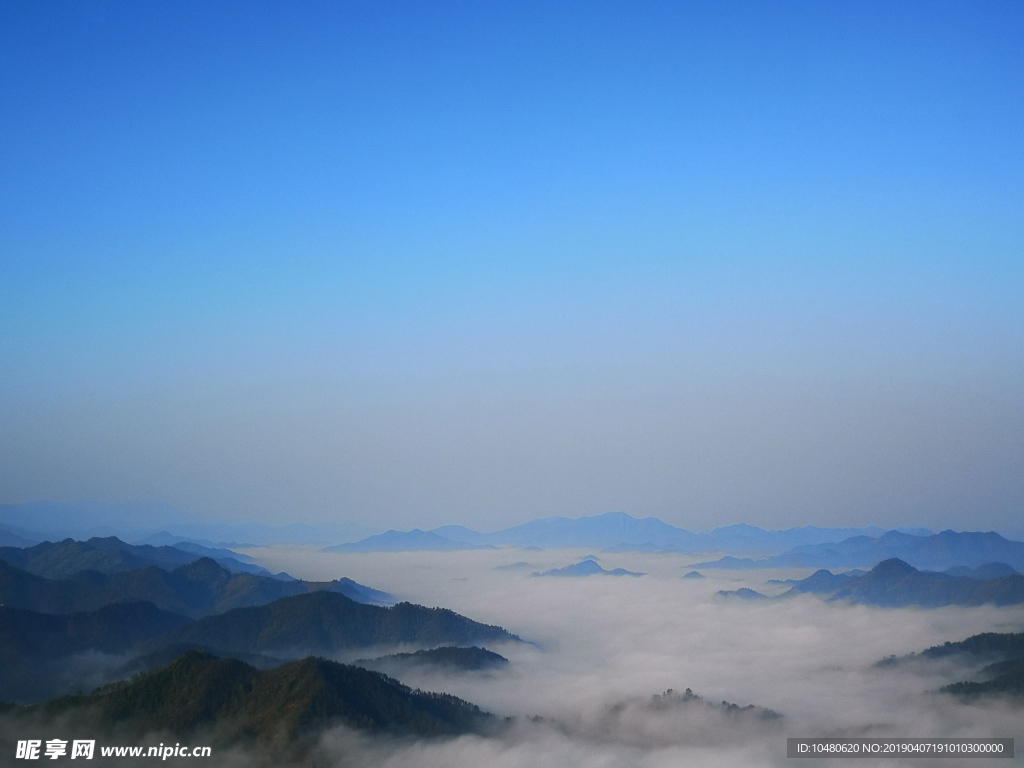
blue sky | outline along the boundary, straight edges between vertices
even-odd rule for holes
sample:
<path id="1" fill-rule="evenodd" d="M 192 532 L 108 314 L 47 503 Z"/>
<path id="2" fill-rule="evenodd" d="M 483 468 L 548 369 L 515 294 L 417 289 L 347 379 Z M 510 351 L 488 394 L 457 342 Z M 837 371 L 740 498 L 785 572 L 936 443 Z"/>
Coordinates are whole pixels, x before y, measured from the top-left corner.
<path id="1" fill-rule="evenodd" d="M 1 2 L 0 21 L 0 501 L 156 499 L 209 518 L 349 520 L 406 527 L 457 522 L 495 528 L 541 514 L 588 514 L 617 509 L 695 527 L 742 521 L 765 525 L 878 523 L 1009 529 L 1024 502 L 1024 10 L 1018 3 L 317 3 Z"/>

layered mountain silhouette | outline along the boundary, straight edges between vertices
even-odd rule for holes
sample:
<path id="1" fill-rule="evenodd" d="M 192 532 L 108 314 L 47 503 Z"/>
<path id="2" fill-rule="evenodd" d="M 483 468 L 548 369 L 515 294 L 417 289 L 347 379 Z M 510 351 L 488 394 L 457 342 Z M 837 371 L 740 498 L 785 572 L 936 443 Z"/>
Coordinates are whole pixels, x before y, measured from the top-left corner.
<path id="1" fill-rule="evenodd" d="M 25 711 L 21 717 L 68 721 L 102 732 L 141 734 L 169 731 L 181 739 L 200 732 L 218 746 L 248 742 L 290 745 L 315 738 L 324 728 L 339 724 L 376 733 L 423 736 L 447 736 L 484 731 L 494 726 L 495 718 L 472 704 L 446 694 L 415 691 L 378 672 L 317 658 L 306 658 L 263 671 L 236 659 L 219 657 L 199 651 L 189 651 L 166 666 L 99 689 L 89 696 L 68 696 Z"/>
<path id="2" fill-rule="evenodd" d="M 267 576 L 271 575 L 267 570 L 228 550 L 211 548 L 189 543 L 173 546 L 134 545 L 126 543 L 115 537 L 95 538 L 80 542 L 70 538 L 55 542 L 47 541 L 27 547 L 0 547 L 0 560 L 39 576 L 56 579 L 68 577 L 82 571 L 96 571 L 106 575 L 153 565 L 169 570 L 205 557 L 213 559 L 229 570 Z M 278 574 L 278 578 L 291 579 L 287 574 Z"/>
<path id="3" fill-rule="evenodd" d="M 317 591 L 337 592 L 360 602 L 389 605 L 394 600 L 388 594 L 365 586 L 346 578 L 328 582 L 285 581 L 267 576 L 232 572 L 209 558 L 199 558 L 169 571 L 154 565 L 106 574 L 95 571 L 79 571 L 64 579 L 45 579 L 0 561 L 0 604 L 46 613 L 65 613 L 94 610 L 111 603 L 141 601 L 153 602 L 159 608 L 193 617 L 198 617 L 241 607 L 264 604 L 286 597 Z"/>
<path id="4" fill-rule="evenodd" d="M 91 687 L 118 674 L 134 672 L 164 661 L 185 650 L 196 648 L 237 656 L 261 667 L 272 667 L 285 660 L 313 654 L 330 655 L 356 648 L 408 646 L 426 648 L 449 645 L 469 646 L 484 642 L 514 642 L 520 639 L 499 627 L 478 623 L 449 610 L 402 603 L 389 608 L 358 603 L 337 592 L 318 591 L 280 599 L 266 605 L 237 609 L 196 620 L 158 608 L 150 602 L 117 603 L 92 611 L 63 614 L 47 614 L 0 605 L 0 648 L 5 662 L 0 677 L 0 701 L 32 702 L 62 692 Z"/>
<path id="5" fill-rule="evenodd" d="M 1008 540 L 994 532 L 957 532 L 948 530 L 929 536 L 912 535 L 896 531 L 890 531 L 878 537 L 855 536 L 836 543 L 817 544 L 795 547 L 781 554 L 757 559 L 726 556 L 714 561 L 693 564 L 693 568 L 768 568 L 791 567 L 837 568 L 872 567 L 885 560 L 897 558 L 918 568 L 939 571 L 959 567 L 977 568 L 998 563 L 1016 570 L 1024 570 L 1024 543 Z"/>
<path id="6" fill-rule="evenodd" d="M 707 533 L 696 533 L 666 523 L 654 517 L 636 518 L 621 511 L 576 518 L 562 517 L 544 517 L 496 532 L 478 532 L 461 525 L 446 525 L 427 531 L 416 529 L 406 532 L 390 531 L 355 542 L 328 547 L 328 551 L 350 552 L 473 549 L 483 547 L 507 547 L 553 549 L 582 547 L 615 551 L 698 552 L 705 551 L 722 551 L 744 553 L 776 553 L 796 546 L 835 542 L 857 535 L 880 536 L 886 532 L 879 527 L 830 529 L 813 526 L 776 531 L 771 531 L 743 524 L 721 527 Z M 916 534 L 928 534 L 923 530 L 912 530 Z"/>
<path id="7" fill-rule="evenodd" d="M 976 606 L 984 604 L 1009 605 L 1024 603 L 1024 576 L 1017 574 L 991 579 L 985 579 L 934 572 L 920 571 L 902 560 L 894 558 L 881 562 L 864 575 L 833 574 L 826 570 L 819 570 L 806 579 L 795 582 L 789 591 L 781 597 L 802 593 L 820 594 L 830 600 L 842 600 L 855 603 L 891 607 L 907 606 L 936 607 L 948 605 Z"/>

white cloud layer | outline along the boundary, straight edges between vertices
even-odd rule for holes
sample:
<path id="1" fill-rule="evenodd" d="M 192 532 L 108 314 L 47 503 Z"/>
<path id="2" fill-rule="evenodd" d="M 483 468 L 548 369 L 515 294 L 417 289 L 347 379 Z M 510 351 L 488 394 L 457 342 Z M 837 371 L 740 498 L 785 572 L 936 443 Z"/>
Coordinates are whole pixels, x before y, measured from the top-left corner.
<path id="1" fill-rule="evenodd" d="M 498 738 L 467 737 L 447 742 L 392 743 L 337 729 L 324 736 L 321 756 L 335 766 L 474 766 L 540 768 L 551 766 L 783 766 L 788 736 L 954 737 L 1024 737 L 1024 710 L 999 703 L 967 706 L 932 691 L 967 671 L 947 667 L 879 670 L 872 665 L 887 654 L 904 654 L 983 631 L 1020 631 L 1024 625 L 1024 610 L 1003 608 L 887 609 L 824 603 L 812 596 L 774 604 L 720 599 L 715 591 L 746 585 L 765 590 L 764 579 L 788 574 L 712 572 L 703 580 L 681 580 L 689 560 L 677 556 L 602 555 L 603 565 L 648 572 L 644 578 L 593 577 L 581 579 L 536 578 L 523 571 L 495 571 L 493 566 L 525 559 L 539 569 L 568 563 L 583 552 L 485 552 L 334 555 L 276 549 L 260 550 L 266 563 L 306 578 L 349 576 L 415 602 L 450 607 L 477 620 L 502 625 L 534 644 L 493 647 L 512 661 L 507 672 L 453 676 L 427 670 L 412 671 L 402 681 L 414 687 L 451 692 L 502 716 L 517 716 L 516 726 Z M 691 689 L 711 703 L 757 704 L 783 713 L 782 720 L 761 720 L 757 712 L 731 713 L 702 704 L 659 709 L 650 706 L 651 697 L 668 689 Z M 907 764 L 924 767 L 929 761 L 917 759 Z"/>

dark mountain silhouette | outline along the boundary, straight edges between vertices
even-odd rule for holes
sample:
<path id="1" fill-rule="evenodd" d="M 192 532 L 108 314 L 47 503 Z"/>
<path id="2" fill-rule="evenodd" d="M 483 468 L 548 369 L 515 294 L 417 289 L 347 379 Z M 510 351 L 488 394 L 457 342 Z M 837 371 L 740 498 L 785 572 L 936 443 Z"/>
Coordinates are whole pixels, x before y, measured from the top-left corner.
<path id="1" fill-rule="evenodd" d="M 496 723 L 493 717 L 471 704 L 450 695 L 415 691 L 379 673 L 318 658 L 305 658 L 263 672 L 234 658 L 222 658 L 192 650 L 166 666 L 122 682 L 108 685 L 88 696 L 64 697 L 36 707 L 24 714 L 88 723 L 98 729 L 139 734 L 168 731 L 183 739 L 200 731 L 213 735 L 212 742 L 219 745 L 241 742 L 266 742 L 287 745 L 313 738 L 326 727 L 339 724 L 369 731 L 399 735 L 446 736 L 485 731 Z"/>
<path id="2" fill-rule="evenodd" d="M 252 546 L 238 543 L 214 542 L 207 539 L 200 540 L 171 534 L 165 531 L 160 531 L 132 543 L 139 545 L 170 546 L 201 556 L 217 559 L 221 557 L 227 557 L 245 564 L 255 564 L 255 560 L 251 556 L 235 551 L 229 547 Z"/>
<path id="3" fill-rule="evenodd" d="M 70 613 L 78 611 L 94 610 L 107 604 L 118 601 L 116 596 L 87 581 L 69 580 L 50 580 L 31 574 L 0 559 L 0 604 L 7 606 L 47 613 Z"/>
<path id="4" fill-rule="evenodd" d="M 360 659 L 353 663 L 359 666 L 380 671 L 393 676 L 399 676 L 401 672 L 420 667 L 432 667 L 444 670 L 473 671 L 486 671 L 504 668 L 509 664 L 505 657 L 481 647 L 473 646 L 467 647 L 443 646 L 437 648 L 421 650 L 411 653 L 401 653 L 388 655 L 372 659 Z"/>
<path id="5" fill-rule="evenodd" d="M 779 720 L 783 717 L 779 712 L 752 704 L 743 706 L 723 700 L 720 704 L 709 701 L 694 693 L 688 688 L 682 693 L 669 689 L 662 694 L 653 696 L 647 705 L 649 709 L 656 711 L 673 710 L 698 706 L 717 709 L 732 715 L 754 716 L 762 720 Z"/>
<path id="6" fill-rule="evenodd" d="M 920 655 L 926 658 L 936 659 L 952 656 L 970 656 L 985 660 L 1001 659 L 1000 660 L 1024 658 L 1024 633 L 993 633 L 989 632 L 972 636 L 962 641 L 946 643 L 925 649 Z"/>
<path id="7" fill-rule="evenodd" d="M 970 699 L 982 697 L 999 696 L 1024 697 L 1024 661 L 1016 660 L 1012 662 L 1005 662 L 1000 665 L 992 665 L 988 670 L 1000 669 L 1006 670 L 995 674 L 990 679 L 983 681 L 962 681 L 944 686 L 939 690 L 943 692 Z"/>
<path id="8" fill-rule="evenodd" d="M 382 604 L 392 602 L 390 595 L 364 586 L 345 578 L 329 582 L 284 581 L 267 576 L 231 572 L 212 559 L 202 558 L 184 564 L 171 571 L 152 565 L 134 570 L 105 574 L 94 571 L 80 571 L 62 580 L 46 580 L 0 562 L 0 600 L 3 604 L 43 612 L 62 613 L 96 609 L 112 602 L 150 601 L 160 608 L 193 617 L 223 612 L 234 608 L 265 604 L 281 598 L 320 590 L 338 592 L 360 602 Z"/>
<path id="9" fill-rule="evenodd" d="M 117 655 L 123 654 L 140 642 L 157 636 L 189 622 L 187 617 L 160 610 L 150 602 L 110 604 L 96 611 L 60 615 L 44 614 L 0 605 L 0 656 L 5 661 L 0 667 L 0 700 L 18 702 L 34 701 L 74 688 L 79 681 L 105 665 L 98 659 L 77 661 L 67 658 L 82 653 Z"/>
<path id="10" fill-rule="evenodd" d="M 560 568 L 552 569 L 542 572 L 533 573 L 532 576 L 569 577 L 582 577 L 598 575 L 609 576 L 641 576 L 645 574 L 618 568 L 607 570 L 603 568 L 590 556 L 574 564 Z"/>
<path id="11" fill-rule="evenodd" d="M 688 579 L 701 579 L 705 578 L 704 575 L 695 570 L 691 570 L 681 578 Z"/>
<path id="12" fill-rule="evenodd" d="M 335 653 L 339 650 L 389 645 L 412 644 L 421 646 L 466 645 L 482 642 L 515 641 L 520 639 L 499 627 L 477 623 L 450 610 L 403 603 L 388 608 L 358 603 L 339 593 L 321 591 L 281 599 L 267 605 L 237 609 L 218 615 L 206 617 L 172 631 L 154 641 L 153 646 L 186 643 L 228 653 L 236 652 L 285 657 Z"/>
<path id="13" fill-rule="evenodd" d="M 47 541 L 28 547 L 0 547 L 0 559 L 36 575 L 54 579 L 65 578 L 81 571 L 94 571 L 106 574 L 111 574 L 151 565 L 170 570 L 208 555 L 230 570 L 270 576 L 269 572 L 261 567 L 238 559 L 229 550 L 190 546 L 186 549 L 173 546 L 131 545 L 115 537 L 95 538 L 80 542 L 70 538 L 55 542 Z"/>
<path id="14" fill-rule="evenodd" d="M 819 570 L 806 579 L 794 583 L 793 588 L 782 597 L 807 592 L 828 596 L 828 600 L 843 600 L 856 603 L 890 607 L 914 605 L 925 607 L 936 607 L 948 605 L 974 606 L 983 604 L 1008 605 L 1024 603 L 1024 576 L 1014 575 L 993 579 L 979 579 L 918 570 L 902 560 L 894 558 L 884 561 L 865 574 L 857 576 L 846 574 L 835 575 L 826 570 Z"/>
<path id="15" fill-rule="evenodd" d="M 46 541 L 28 548 L 0 547 L 0 559 L 36 575 L 54 579 L 64 578 L 80 571 L 89 570 L 108 574 L 137 568 L 148 565 L 156 565 L 166 568 L 173 568 L 196 559 L 194 555 L 172 547 L 135 546 L 126 544 L 113 537 L 105 538 L 93 538 L 84 542 L 68 538 L 57 542 Z"/>
<path id="16" fill-rule="evenodd" d="M 891 666 L 916 658 L 935 660 L 952 658 L 970 663 L 991 662 L 980 671 L 982 681 L 961 681 L 941 687 L 940 691 L 970 700 L 984 697 L 999 696 L 1024 697 L 1024 633 L 993 633 L 989 632 L 972 636 L 962 641 L 945 643 L 905 657 L 890 657 L 879 662 L 878 666 Z"/>
<path id="17" fill-rule="evenodd" d="M 38 613 L 0 605 L 0 648 L 8 662 L 19 659 L 59 655 L 87 649 L 110 653 L 121 653 L 133 644 L 188 623 L 187 617 L 161 610 L 149 602 L 111 604 L 96 611 L 59 615 Z"/>
<path id="18" fill-rule="evenodd" d="M 480 624 L 446 609 L 428 608 L 404 603 L 388 608 L 358 603 L 337 592 L 320 591 L 284 598 L 263 606 L 237 609 L 195 621 L 159 609 L 151 603 L 114 603 L 96 611 L 67 614 L 44 614 L 6 606 L 0 607 L 0 651 L 3 655 L 5 675 L 0 675 L 0 700 L 33 701 L 55 693 L 91 687 L 110 678 L 118 672 L 135 672 L 166 660 L 174 653 L 193 648 L 238 655 L 258 666 L 269 667 L 309 653 L 333 654 L 346 649 L 406 645 L 419 646 L 470 645 L 474 643 L 519 640 L 501 628 Z"/>
<path id="19" fill-rule="evenodd" d="M 884 560 L 898 558 L 918 568 L 939 571 L 960 566 L 975 568 L 998 562 L 1008 564 L 1015 569 L 1024 569 L 1024 543 L 1008 540 L 993 532 L 957 532 L 948 530 L 929 536 L 912 535 L 898 531 L 890 531 L 878 537 L 860 536 L 851 537 L 840 542 L 800 546 L 778 555 L 758 559 L 725 557 L 718 560 L 695 564 L 691 567 L 746 568 L 808 567 L 825 568 L 873 567 Z"/>

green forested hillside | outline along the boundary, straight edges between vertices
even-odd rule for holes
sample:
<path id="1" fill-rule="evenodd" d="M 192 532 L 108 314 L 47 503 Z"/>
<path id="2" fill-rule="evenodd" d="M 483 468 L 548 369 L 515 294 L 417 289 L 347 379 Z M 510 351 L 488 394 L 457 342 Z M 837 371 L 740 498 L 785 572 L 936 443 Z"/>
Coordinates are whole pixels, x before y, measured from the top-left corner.
<path id="1" fill-rule="evenodd" d="M 469 703 L 450 695 L 415 691 L 379 673 L 318 658 L 308 658 L 263 671 L 231 658 L 222 658 L 192 650 L 166 666 L 99 689 L 91 695 L 57 699 L 26 711 L 25 716 L 56 718 L 80 717 L 100 728 L 140 732 L 169 731 L 183 738 L 199 729 L 213 729 L 215 739 L 222 744 L 240 740 L 294 740 L 336 723 L 379 732 L 428 736 L 452 735 L 483 730 L 493 725 L 495 718 Z"/>

